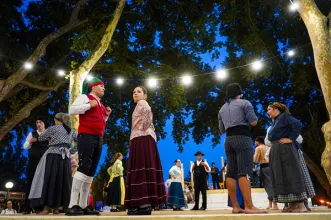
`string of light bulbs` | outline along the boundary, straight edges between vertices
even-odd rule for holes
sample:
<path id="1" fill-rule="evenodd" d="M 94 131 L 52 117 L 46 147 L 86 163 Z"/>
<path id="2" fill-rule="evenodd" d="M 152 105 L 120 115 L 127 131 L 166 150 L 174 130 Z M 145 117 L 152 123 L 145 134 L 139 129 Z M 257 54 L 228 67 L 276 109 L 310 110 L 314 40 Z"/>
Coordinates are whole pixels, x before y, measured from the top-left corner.
<path id="1" fill-rule="evenodd" d="M 150 87 L 156 87 L 159 81 L 165 80 L 178 79 L 181 81 L 184 86 L 189 86 L 193 81 L 193 77 L 203 76 L 208 75 L 215 74 L 216 80 L 225 80 L 228 76 L 228 71 L 241 68 L 248 66 L 251 66 L 252 70 L 256 71 L 260 71 L 263 67 L 264 62 L 275 58 L 281 56 L 281 53 L 264 59 L 256 60 L 250 63 L 230 68 L 222 68 L 216 71 L 206 73 L 191 75 L 193 74 L 185 74 L 179 77 L 159 78 L 151 77 L 147 79 L 147 85 Z M 58 69 L 50 68 L 24 61 L 19 60 L 12 58 L 0 53 L 0 57 L 1 56 L 23 63 L 23 68 L 28 71 L 32 70 L 34 67 L 38 67 L 54 71 L 61 77 L 64 77 L 68 72 L 62 69 Z M 296 51 L 312 44 L 308 43 L 295 49 L 288 50 L 285 54 L 290 58 L 295 57 Z M 289 7 L 290 11 L 294 12 L 298 10 L 300 6 L 298 2 L 294 2 L 291 0 L 289 0 L 291 4 Z M 115 78 L 115 82 L 118 86 L 122 86 L 126 81 L 133 80 L 137 79 L 126 79 L 122 77 Z M 86 80 L 91 80 L 93 77 L 89 72 L 86 77 Z"/>

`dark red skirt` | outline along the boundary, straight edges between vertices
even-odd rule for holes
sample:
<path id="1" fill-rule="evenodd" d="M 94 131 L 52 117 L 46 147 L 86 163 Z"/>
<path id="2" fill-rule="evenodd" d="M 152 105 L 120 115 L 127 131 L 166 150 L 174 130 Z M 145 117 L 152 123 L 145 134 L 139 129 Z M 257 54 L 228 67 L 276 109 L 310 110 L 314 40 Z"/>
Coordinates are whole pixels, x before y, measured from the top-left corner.
<path id="1" fill-rule="evenodd" d="M 166 196 L 161 162 L 158 150 L 156 144 L 155 140 L 150 136 L 141 136 L 131 140 L 128 163 L 128 170 L 126 180 L 125 209 L 134 208 L 145 205 L 150 205 L 153 207 L 158 207 L 161 205 L 166 204 Z"/>

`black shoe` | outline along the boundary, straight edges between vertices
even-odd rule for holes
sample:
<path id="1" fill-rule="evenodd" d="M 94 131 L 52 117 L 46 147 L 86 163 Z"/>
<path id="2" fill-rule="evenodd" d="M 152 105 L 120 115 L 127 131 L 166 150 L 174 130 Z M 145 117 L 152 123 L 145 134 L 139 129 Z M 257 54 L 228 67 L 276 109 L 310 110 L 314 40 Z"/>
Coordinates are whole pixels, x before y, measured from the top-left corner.
<path id="1" fill-rule="evenodd" d="M 77 205 L 73 206 L 72 208 L 68 208 L 65 214 L 65 215 L 70 216 L 77 216 L 84 215 L 84 213 L 81 207 Z"/>
<path id="2" fill-rule="evenodd" d="M 111 209 L 110 212 L 120 212 L 120 210 L 116 208 L 117 209 Z"/>
<path id="3" fill-rule="evenodd" d="M 173 211 L 185 211 L 179 207 L 175 208 L 174 207 Z"/>
<path id="4" fill-rule="evenodd" d="M 203 210 L 203 211 L 207 209 L 204 207 L 202 207 L 198 210 Z"/>
<path id="5" fill-rule="evenodd" d="M 31 211 L 25 211 L 24 210 L 23 215 L 26 215 L 31 214 Z"/>
<path id="6" fill-rule="evenodd" d="M 138 215 L 139 211 L 138 208 L 130 208 L 132 209 L 128 209 L 127 215 Z"/>
<path id="7" fill-rule="evenodd" d="M 198 210 L 199 210 L 195 205 L 191 210 L 191 211 Z"/>
<path id="8" fill-rule="evenodd" d="M 92 208 L 91 206 L 87 206 L 87 207 L 83 209 L 83 214 L 86 215 L 100 215 L 100 213 Z"/>
<path id="9" fill-rule="evenodd" d="M 138 215 L 151 215 L 152 210 L 151 207 L 147 207 L 145 208 L 139 208 L 138 211 Z"/>

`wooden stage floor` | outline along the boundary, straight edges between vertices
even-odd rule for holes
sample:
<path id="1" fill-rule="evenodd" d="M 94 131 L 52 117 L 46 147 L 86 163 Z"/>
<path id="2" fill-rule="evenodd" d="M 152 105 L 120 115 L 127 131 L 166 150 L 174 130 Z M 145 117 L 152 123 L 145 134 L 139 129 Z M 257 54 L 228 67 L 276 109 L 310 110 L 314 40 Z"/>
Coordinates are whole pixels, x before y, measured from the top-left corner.
<path id="1" fill-rule="evenodd" d="M 58 219 L 65 220 L 71 220 L 75 219 L 84 220 L 111 219 L 109 220 L 120 219 L 131 219 L 150 220 L 154 219 L 161 220 L 200 220 L 204 219 L 211 220 L 331 220 L 331 210 L 325 209 L 323 210 L 314 210 L 308 213 L 282 213 L 279 211 L 271 211 L 267 214 L 259 215 L 231 214 L 230 210 L 219 210 L 215 211 L 211 210 L 203 211 L 184 211 L 180 212 L 168 211 L 154 211 L 151 216 L 130 216 L 126 215 L 126 212 L 114 213 L 103 213 L 99 216 L 65 216 L 64 214 L 56 215 L 51 214 L 46 216 L 30 215 L 0 215 L 0 220 L 30 220 L 43 219 L 54 220 Z"/>

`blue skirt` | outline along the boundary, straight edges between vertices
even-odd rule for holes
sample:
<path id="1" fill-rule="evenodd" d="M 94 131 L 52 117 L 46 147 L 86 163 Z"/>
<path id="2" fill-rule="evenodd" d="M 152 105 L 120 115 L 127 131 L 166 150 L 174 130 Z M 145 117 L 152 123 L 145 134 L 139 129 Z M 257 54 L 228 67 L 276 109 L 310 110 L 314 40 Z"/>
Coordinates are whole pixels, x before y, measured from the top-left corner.
<path id="1" fill-rule="evenodd" d="M 172 182 L 170 186 L 170 188 L 168 196 L 168 206 L 172 206 L 177 208 L 184 207 L 185 205 L 183 189 L 182 188 L 182 184 L 179 182 Z"/>

